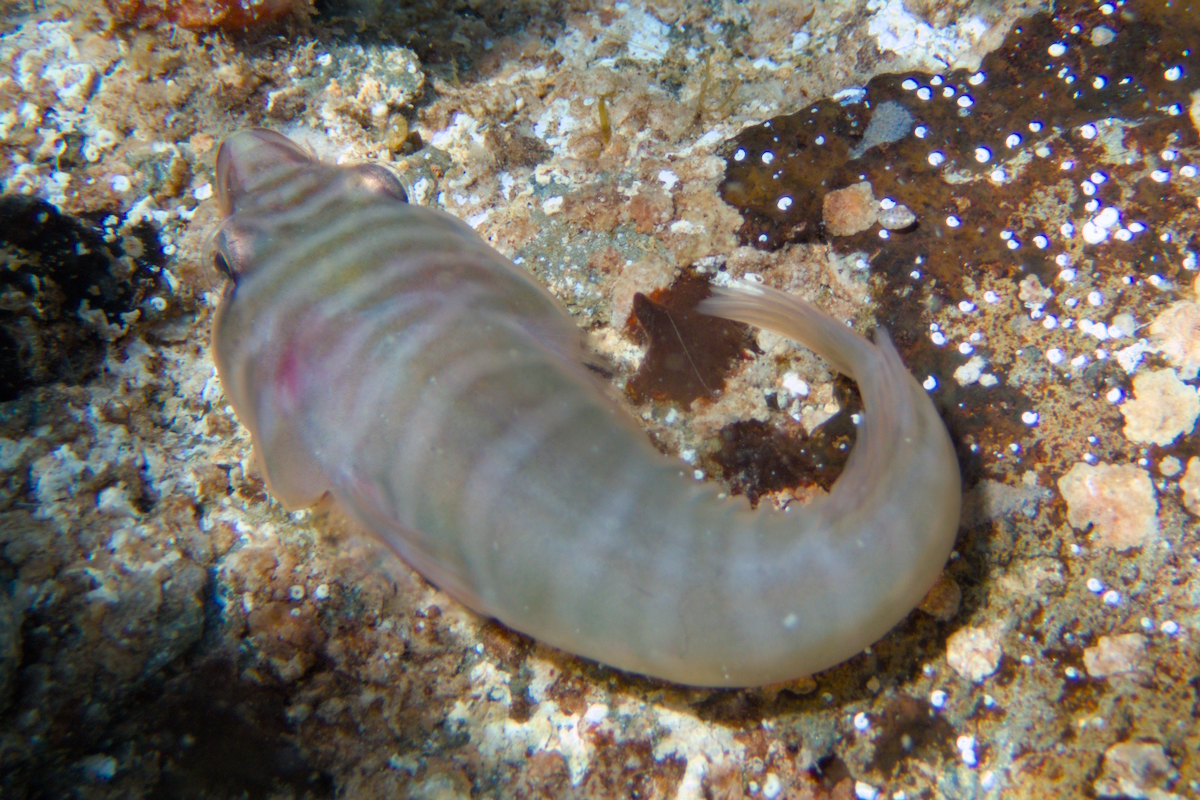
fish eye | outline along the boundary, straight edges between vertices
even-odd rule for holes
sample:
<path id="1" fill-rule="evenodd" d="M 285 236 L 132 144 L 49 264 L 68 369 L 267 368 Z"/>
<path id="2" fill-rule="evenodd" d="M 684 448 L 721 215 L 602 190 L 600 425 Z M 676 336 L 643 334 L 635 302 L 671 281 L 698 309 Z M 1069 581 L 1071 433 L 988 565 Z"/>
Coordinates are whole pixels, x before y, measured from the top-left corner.
<path id="1" fill-rule="evenodd" d="M 227 277 L 233 279 L 237 277 L 228 261 L 222 252 L 217 251 L 214 256 L 214 266 L 218 272 Z"/>
<path id="2" fill-rule="evenodd" d="M 356 178 L 359 186 L 371 193 L 383 195 L 402 202 L 408 203 L 407 194 L 397 177 L 388 169 L 382 166 L 374 164 L 363 164 L 354 168 Z"/>

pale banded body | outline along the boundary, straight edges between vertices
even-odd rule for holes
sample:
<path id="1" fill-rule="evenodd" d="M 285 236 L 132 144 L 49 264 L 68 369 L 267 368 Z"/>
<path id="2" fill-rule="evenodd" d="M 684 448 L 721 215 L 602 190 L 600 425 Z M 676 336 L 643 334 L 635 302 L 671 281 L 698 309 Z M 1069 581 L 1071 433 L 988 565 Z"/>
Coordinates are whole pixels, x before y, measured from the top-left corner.
<path id="1" fill-rule="evenodd" d="M 409 205 L 396 179 L 380 167 L 322 165 L 280 134 L 251 129 L 224 141 L 218 157 L 218 188 L 225 219 L 216 237 L 218 263 L 233 276 L 213 327 L 214 354 L 225 390 L 253 437 L 273 494 L 288 507 L 306 506 L 330 492 L 348 513 L 432 581 L 471 608 L 554 646 L 626 670 L 693 685 L 742 686 L 786 681 L 834 665 L 874 642 L 916 605 L 938 576 L 956 537 L 961 495 L 958 465 L 948 434 L 926 394 L 905 369 L 884 333 L 874 345 L 799 299 L 752 285 L 719 290 L 703 310 L 774 330 L 812 348 L 859 383 L 865 408 L 854 452 L 828 498 L 781 513 L 721 496 L 719 487 L 695 482 L 679 462 L 663 456 L 581 364 L 580 332 L 555 299 L 458 220 L 440 211 Z"/>

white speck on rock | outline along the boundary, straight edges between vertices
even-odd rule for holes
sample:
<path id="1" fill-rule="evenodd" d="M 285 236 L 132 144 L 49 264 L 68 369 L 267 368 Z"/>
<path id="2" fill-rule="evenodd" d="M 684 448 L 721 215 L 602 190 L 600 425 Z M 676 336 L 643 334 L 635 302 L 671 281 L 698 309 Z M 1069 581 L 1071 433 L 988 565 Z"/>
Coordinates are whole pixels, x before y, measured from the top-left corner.
<path id="1" fill-rule="evenodd" d="M 879 790 L 874 786 L 868 783 L 861 781 L 855 781 L 855 797 L 859 800 L 876 800 L 879 796 Z"/>
<path id="2" fill-rule="evenodd" d="M 954 373 L 954 378 L 960 385 L 965 386 L 974 383 L 980 379 L 983 370 L 986 365 L 986 361 L 980 355 L 974 355 L 967 362 L 956 369 Z"/>
<path id="3" fill-rule="evenodd" d="M 1095 224 L 1091 219 L 1084 223 L 1082 230 L 1082 236 L 1087 244 L 1099 244 L 1106 240 L 1109 232 Z"/>
<path id="4" fill-rule="evenodd" d="M 671 233 L 682 234 L 696 234 L 703 233 L 706 229 L 702 223 L 695 223 L 689 220 L 676 220 L 667 227 Z"/>
<path id="5" fill-rule="evenodd" d="M 1114 355 L 1118 363 L 1127 374 L 1132 374 L 1136 369 L 1141 360 L 1143 354 L 1147 352 L 1155 352 L 1156 348 L 1144 340 L 1140 340 L 1135 343 L 1115 352 Z"/>
<path id="6" fill-rule="evenodd" d="M 978 762 L 976 750 L 976 741 L 974 736 L 970 735 L 962 735 L 956 738 L 956 747 L 959 751 L 962 760 L 968 767 L 975 767 Z"/>
<path id="7" fill-rule="evenodd" d="M 783 387 L 793 396 L 806 397 L 809 393 L 809 385 L 799 377 L 797 373 L 790 371 L 784 374 L 781 382 Z"/>

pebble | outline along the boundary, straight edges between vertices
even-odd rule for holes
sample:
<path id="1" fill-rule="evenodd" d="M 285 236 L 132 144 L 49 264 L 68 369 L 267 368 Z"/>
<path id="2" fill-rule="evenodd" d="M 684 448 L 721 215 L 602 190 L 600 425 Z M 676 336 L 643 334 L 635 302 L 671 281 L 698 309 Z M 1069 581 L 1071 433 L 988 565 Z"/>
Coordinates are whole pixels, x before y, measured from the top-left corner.
<path id="1" fill-rule="evenodd" d="M 823 202 L 823 218 L 827 233 L 833 236 L 848 236 L 868 229 L 878 220 L 879 204 L 874 198 L 871 183 L 863 181 L 844 188 L 826 193 Z"/>
<path id="2" fill-rule="evenodd" d="M 1162 745 L 1155 741 L 1131 741 L 1115 743 L 1105 751 L 1101 776 L 1092 784 L 1096 795 L 1102 798 L 1162 798 L 1179 797 L 1165 791 L 1177 774 Z"/>
<path id="3" fill-rule="evenodd" d="M 1077 529 L 1086 531 L 1090 525 L 1092 540 L 1098 545 L 1122 551 L 1143 545 L 1157 535 L 1159 528 L 1157 515 L 1158 505 L 1151 479 L 1146 471 L 1132 464 L 1117 465 L 1104 463 L 1090 464 L 1078 462 L 1057 481 L 1059 491 L 1068 504 L 1068 522 Z"/>
<path id="4" fill-rule="evenodd" d="M 995 672 L 1003 652 L 995 632 L 987 628 L 964 627 L 950 635 L 946 644 L 948 665 L 959 675 L 978 683 Z"/>
<path id="5" fill-rule="evenodd" d="M 1098 26 L 1092 29 L 1090 36 L 1091 44 L 1098 47 L 1107 45 L 1113 41 L 1115 37 L 1115 33 L 1109 28 L 1102 26 Z"/>
<path id="6" fill-rule="evenodd" d="M 1185 475 L 1179 482 L 1179 486 L 1182 493 L 1182 497 L 1185 508 L 1194 515 L 1200 516 L 1200 458 L 1193 456 L 1188 460 Z"/>
<path id="7" fill-rule="evenodd" d="M 912 226 L 917 220 L 916 216 L 906 205 L 898 204 L 888 208 L 878 211 L 878 221 L 883 228 L 890 230 L 901 230 Z"/>
<path id="8" fill-rule="evenodd" d="M 1133 376 L 1133 396 L 1119 407 L 1125 419 L 1124 432 L 1126 438 L 1135 443 L 1167 446 L 1183 435 L 1191 433 L 1200 414 L 1200 396 L 1195 387 L 1182 382 L 1174 368 L 1142 371 Z"/>

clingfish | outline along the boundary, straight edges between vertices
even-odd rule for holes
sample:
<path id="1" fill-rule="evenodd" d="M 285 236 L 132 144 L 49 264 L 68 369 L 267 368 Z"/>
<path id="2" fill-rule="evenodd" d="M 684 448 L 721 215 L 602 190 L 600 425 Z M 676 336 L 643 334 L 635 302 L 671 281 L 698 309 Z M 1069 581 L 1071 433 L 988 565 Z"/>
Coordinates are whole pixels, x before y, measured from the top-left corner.
<path id="1" fill-rule="evenodd" d="M 699 310 L 768 329 L 806 345 L 859 384 L 864 406 L 855 448 L 829 495 L 782 512 L 724 496 L 719 487 L 694 480 L 689 466 L 661 454 L 588 367 L 581 333 L 555 297 L 448 213 L 409 204 L 398 178 L 379 165 L 335 166 L 322 163 L 281 134 L 255 128 L 228 137 L 219 150 L 216 179 L 223 220 L 214 238 L 213 261 L 229 278 L 213 327 L 213 352 L 224 390 L 251 436 L 271 494 L 289 509 L 310 506 L 329 494 L 359 526 L 380 539 L 423 576 L 475 611 L 565 651 L 628 671 L 689 685 L 736 687 L 786 682 L 832 666 L 870 646 L 909 613 L 935 583 L 951 551 L 960 516 L 960 472 L 950 437 L 926 393 L 904 366 L 885 332 L 876 331 L 874 344 L 798 298 L 752 283 L 716 288 Z"/>

